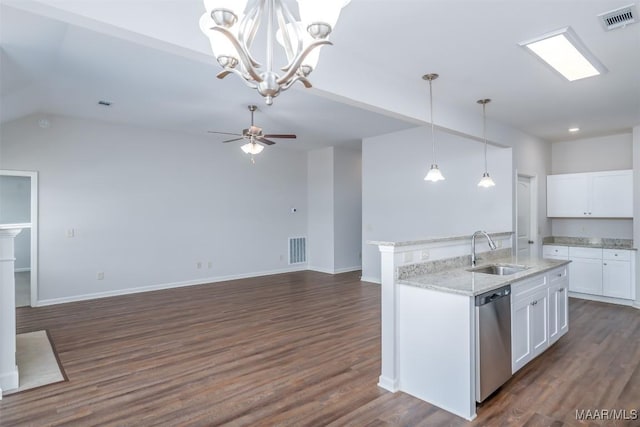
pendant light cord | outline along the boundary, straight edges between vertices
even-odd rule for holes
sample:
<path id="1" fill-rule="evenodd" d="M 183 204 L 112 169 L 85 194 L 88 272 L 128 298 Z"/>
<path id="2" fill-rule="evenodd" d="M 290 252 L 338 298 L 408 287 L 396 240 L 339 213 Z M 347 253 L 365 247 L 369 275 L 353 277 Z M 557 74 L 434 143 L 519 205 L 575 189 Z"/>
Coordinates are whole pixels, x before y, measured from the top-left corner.
<path id="1" fill-rule="evenodd" d="M 430 92 L 430 110 L 431 124 L 432 144 L 433 164 L 437 164 L 436 158 L 435 145 L 434 129 L 433 110 L 432 84 L 432 80 L 430 78 L 429 82 Z"/>
<path id="2" fill-rule="evenodd" d="M 485 172 L 486 174 L 488 170 L 487 163 L 487 149 L 486 128 L 486 113 L 485 109 L 486 107 L 486 103 L 482 103 L 483 109 L 483 137 L 485 145 L 484 148 L 484 158 L 485 168 Z"/>

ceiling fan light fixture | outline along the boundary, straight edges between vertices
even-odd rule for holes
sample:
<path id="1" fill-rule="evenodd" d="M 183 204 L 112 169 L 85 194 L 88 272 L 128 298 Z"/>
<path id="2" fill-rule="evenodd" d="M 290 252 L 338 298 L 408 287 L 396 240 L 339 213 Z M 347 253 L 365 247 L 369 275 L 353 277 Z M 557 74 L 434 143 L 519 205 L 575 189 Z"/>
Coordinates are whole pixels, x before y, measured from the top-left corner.
<path id="1" fill-rule="evenodd" d="M 263 151 L 264 147 L 263 145 L 259 144 L 254 141 L 252 141 L 241 146 L 241 148 L 244 153 L 253 155 L 261 153 Z"/>

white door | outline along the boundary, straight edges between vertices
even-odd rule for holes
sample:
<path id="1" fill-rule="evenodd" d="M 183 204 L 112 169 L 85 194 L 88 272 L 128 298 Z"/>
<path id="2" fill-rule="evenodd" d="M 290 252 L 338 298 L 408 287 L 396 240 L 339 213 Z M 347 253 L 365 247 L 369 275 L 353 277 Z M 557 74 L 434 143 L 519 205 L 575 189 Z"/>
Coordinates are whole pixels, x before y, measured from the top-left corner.
<path id="1" fill-rule="evenodd" d="M 532 348 L 533 355 L 535 356 L 543 352 L 548 346 L 548 314 L 547 310 L 548 306 L 548 290 L 545 290 L 538 292 L 531 298 L 532 314 L 531 328 Z"/>
<path id="2" fill-rule="evenodd" d="M 523 176 L 518 176 L 517 195 L 517 222 L 516 226 L 517 240 L 517 256 L 525 258 L 530 255 L 533 242 L 531 234 L 531 178 Z"/>

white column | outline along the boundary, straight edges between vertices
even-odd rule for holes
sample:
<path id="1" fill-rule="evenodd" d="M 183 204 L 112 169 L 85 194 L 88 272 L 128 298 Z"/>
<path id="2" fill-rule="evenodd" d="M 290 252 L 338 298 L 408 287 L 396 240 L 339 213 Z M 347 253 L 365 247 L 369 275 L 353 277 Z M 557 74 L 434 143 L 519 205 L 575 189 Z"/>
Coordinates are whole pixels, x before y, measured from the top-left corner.
<path id="1" fill-rule="evenodd" d="M 16 363 L 16 321 L 14 264 L 15 260 L 14 253 L 14 238 L 21 232 L 22 228 L 0 228 L 0 399 L 2 394 L 2 390 L 9 390 L 18 388 L 19 382 L 18 369 Z"/>
<path id="2" fill-rule="evenodd" d="M 638 248 L 640 244 L 640 167 L 640 123 L 633 128 L 633 143 L 632 148 L 634 179 L 633 183 L 634 193 L 633 230 L 633 239 L 634 247 Z M 635 307 L 640 309 L 640 251 L 635 251 L 636 261 L 635 275 L 636 297 L 634 305 Z"/>
<path id="3" fill-rule="evenodd" d="M 398 390 L 398 383 L 397 348 L 396 341 L 397 337 L 396 310 L 396 274 L 395 247 L 379 245 L 379 249 L 381 253 L 381 372 L 378 385 L 383 388 L 389 391 L 394 392 Z"/>

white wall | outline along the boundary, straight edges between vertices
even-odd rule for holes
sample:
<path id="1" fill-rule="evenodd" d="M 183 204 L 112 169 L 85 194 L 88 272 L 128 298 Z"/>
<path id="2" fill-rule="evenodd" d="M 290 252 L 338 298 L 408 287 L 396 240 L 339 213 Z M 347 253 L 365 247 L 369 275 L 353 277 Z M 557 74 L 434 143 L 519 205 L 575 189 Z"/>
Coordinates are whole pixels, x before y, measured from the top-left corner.
<path id="1" fill-rule="evenodd" d="M 0 223 L 8 224 L 11 223 L 30 223 L 31 183 L 29 177 L 15 176 L 0 176 Z M 15 261 L 14 266 L 16 270 L 25 270 L 30 268 L 30 242 L 31 230 L 27 228 L 22 230 L 14 240 L 14 251 Z"/>
<path id="2" fill-rule="evenodd" d="M 512 149 L 489 146 L 488 157 L 488 170 L 498 185 L 489 189 L 478 188 L 477 184 L 484 170 L 483 145 L 476 141 L 438 131 L 436 137 L 438 162 L 446 180 L 437 183 L 425 182 L 423 178 L 428 171 L 431 161 L 430 128 L 421 127 L 363 140 L 363 240 L 401 241 L 460 235 L 470 235 L 476 230 L 483 229 L 491 232 L 512 231 L 513 189 Z M 363 248 L 363 280 L 380 281 L 380 255 L 377 247 L 364 243 Z"/>
<path id="3" fill-rule="evenodd" d="M 360 269 L 361 264 L 360 253 L 362 245 L 362 225 L 361 152 L 339 147 L 330 147 L 308 152 L 308 225 L 309 269 L 330 273 L 335 273 Z"/>
<path id="4" fill-rule="evenodd" d="M 552 143 L 552 174 L 588 172 L 629 169 L 633 169 L 633 136 L 629 133 Z M 600 237 L 629 239 L 633 238 L 633 219 L 575 219 L 552 219 L 552 234 L 556 236 L 591 237 Z"/>
<path id="5" fill-rule="evenodd" d="M 310 269 L 318 271 L 329 272 L 334 272 L 334 172 L 334 147 L 329 147 L 322 149 L 310 151 L 307 156 L 308 182 L 308 261 Z"/>
<path id="6" fill-rule="evenodd" d="M 221 144 L 206 136 L 201 137 L 86 120 L 54 116 L 48 129 L 39 128 L 35 116 L 2 124 L 0 168 L 39 171 L 40 274 L 38 299 L 42 300 L 71 299 L 93 294 L 109 294 L 147 286 L 203 282 L 220 278 L 288 270 L 287 257 L 288 237 L 305 235 L 307 230 L 307 153 L 270 147 L 257 157 L 254 166 L 236 144 Z M 68 229 L 75 229 L 75 237 L 67 238 Z M 299 214 L 289 213 L 292 206 L 298 207 Z M 104 280 L 97 280 L 97 272 L 104 272 Z M 202 262 L 202 268 L 196 268 L 196 262 Z"/>
<path id="7" fill-rule="evenodd" d="M 334 149 L 334 236 L 335 248 L 334 257 L 335 261 L 334 268 L 336 272 L 359 269 L 361 265 L 362 235 L 362 152 L 338 147 Z"/>
<path id="8" fill-rule="evenodd" d="M 552 149 L 552 174 L 602 171 L 632 169 L 632 133 L 621 134 L 601 137 L 551 143 Z"/>
<path id="9" fill-rule="evenodd" d="M 633 148 L 633 156 L 632 156 L 634 175 L 634 180 L 633 184 L 635 189 L 634 194 L 634 208 L 633 233 L 634 247 L 637 248 L 640 246 L 640 198 L 638 189 L 640 189 L 640 124 L 639 124 L 633 128 L 632 140 Z M 640 309 L 640 251 L 636 251 L 636 306 Z"/>

